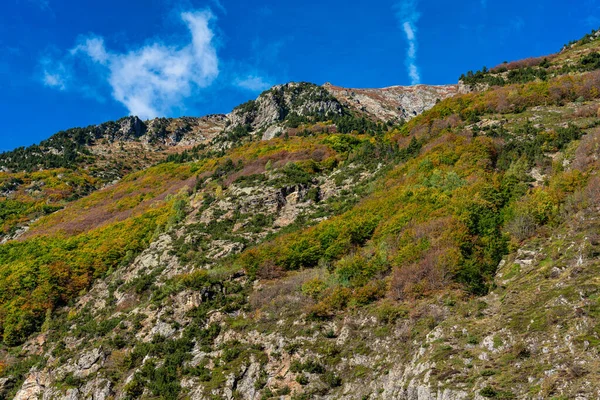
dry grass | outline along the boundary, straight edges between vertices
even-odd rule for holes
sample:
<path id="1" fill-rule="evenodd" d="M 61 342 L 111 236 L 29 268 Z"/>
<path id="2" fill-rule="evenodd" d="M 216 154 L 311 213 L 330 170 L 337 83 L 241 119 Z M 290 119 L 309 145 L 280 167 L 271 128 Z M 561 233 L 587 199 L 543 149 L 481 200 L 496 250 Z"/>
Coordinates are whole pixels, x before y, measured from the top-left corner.
<path id="1" fill-rule="evenodd" d="M 309 297 L 302 294 L 301 289 L 304 283 L 322 275 L 322 272 L 318 270 L 306 270 L 301 272 L 291 273 L 285 277 L 277 280 L 269 281 L 263 281 L 261 286 L 258 290 L 254 290 L 250 296 L 249 302 L 254 310 L 261 310 L 262 312 L 282 315 L 286 312 L 302 312 L 308 306 L 314 304 L 314 300 Z"/>
<path id="2" fill-rule="evenodd" d="M 165 167 L 157 167 L 131 176 L 114 186 L 98 191 L 87 197 L 68 204 L 63 210 L 43 218 L 32 226 L 31 230 L 20 238 L 24 240 L 35 236 L 60 234 L 65 235 L 74 235 L 92 230 L 113 223 L 123 221 L 142 214 L 151 209 L 161 206 L 169 195 L 177 195 L 182 189 L 194 187 L 196 177 L 191 174 L 189 166 L 180 166 L 172 170 Z"/>

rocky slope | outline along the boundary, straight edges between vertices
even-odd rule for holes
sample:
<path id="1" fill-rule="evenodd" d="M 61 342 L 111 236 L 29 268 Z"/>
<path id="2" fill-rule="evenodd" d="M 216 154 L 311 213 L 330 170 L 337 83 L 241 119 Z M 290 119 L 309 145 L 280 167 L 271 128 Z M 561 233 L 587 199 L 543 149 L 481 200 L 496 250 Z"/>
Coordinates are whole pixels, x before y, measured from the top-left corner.
<path id="1" fill-rule="evenodd" d="M 292 118 L 330 120 L 352 113 L 357 113 L 375 121 L 407 120 L 430 108 L 438 101 L 456 94 L 456 86 L 437 86 L 394 87 L 379 89 L 347 89 L 326 85 L 322 87 L 306 83 L 290 83 L 277 86 L 263 93 L 254 101 L 250 101 L 236 108 L 229 115 L 213 115 L 204 117 L 160 118 L 144 121 L 134 116 L 83 128 L 76 128 L 60 132 L 39 145 L 0 154 L 0 167 L 5 171 L 33 170 L 63 166 L 71 166 L 78 163 L 88 166 L 96 164 L 97 159 L 82 158 L 78 160 L 76 155 L 95 155 L 106 162 L 118 159 L 123 152 L 139 150 L 148 153 L 159 153 L 160 156 L 199 145 L 227 139 L 227 134 L 239 129 L 245 129 L 253 133 L 262 132 L 261 138 L 267 140 L 283 133 L 289 125 L 284 124 Z M 365 103 L 359 107 L 355 106 L 361 101 Z M 60 156 L 57 160 L 51 156 Z M 154 162 L 159 157 L 153 157 Z"/>
<path id="2" fill-rule="evenodd" d="M 42 146 L 2 156 L 7 163 L 24 154 L 55 154 L 57 163 L 69 148 L 79 154 L 70 164 L 3 174 L 2 218 L 7 227 L 28 224 L 28 230 L 7 238 L 0 248 L 0 398 L 33 399 L 403 399 L 407 400 L 502 399 L 599 399 L 600 301 L 600 217 L 600 70 L 588 67 L 600 48 L 600 39 L 591 34 L 554 57 L 510 69 L 522 82 L 495 81 L 501 72 L 468 77 L 489 89 L 464 93 L 456 86 L 353 90 L 300 83 L 277 86 L 225 116 L 146 121 L 134 118 L 61 134 Z M 127 164 L 111 183 L 99 172 L 114 159 L 139 154 L 140 164 Z M 60 207 L 45 209 L 32 201 L 52 194 Z"/>
<path id="3" fill-rule="evenodd" d="M 347 124 L 359 117 L 378 122 L 399 121 L 406 117 L 403 110 L 390 108 L 391 98 L 401 96 L 403 104 L 411 110 L 411 116 L 433 106 L 430 91 L 438 93 L 436 99 L 452 96 L 454 91 L 422 87 L 414 94 L 411 88 L 376 89 L 368 92 L 376 96 L 369 104 L 382 104 L 378 107 L 362 110 L 356 109 L 346 104 L 345 97 L 335 98 L 329 89 L 306 83 L 292 83 L 275 87 L 263 93 L 255 100 L 238 107 L 227 115 L 213 115 L 204 117 L 160 118 L 144 121 L 134 116 L 85 128 L 76 128 L 58 133 L 39 145 L 0 154 L 0 199 L 14 202 L 11 206 L 22 210 L 5 218 L 0 215 L 0 241 L 19 237 L 29 226 L 29 222 L 63 207 L 70 201 L 117 182 L 126 175 L 149 167 L 171 155 L 174 160 L 180 154 L 188 152 L 195 155 L 204 148 L 220 151 L 249 140 L 267 140 L 290 133 L 295 134 L 300 125 L 320 121 L 329 123 L 325 129 L 339 130 L 340 122 L 345 123 L 346 130 L 363 129 L 363 125 Z M 395 96 L 388 96 L 391 90 Z M 379 109 L 387 109 L 384 114 Z"/>
<path id="4" fill-rule="evenodd" d="M 419 85 L 407 87 L 397 86 L 381 89 L 348 89 L 332 85 L 327 83 L 324 87 L 337 99 L 343 104 L 355 110 L 368 113 L 383 121 L 394 120 L 409 120 L 429 109 L 442 100 L 458 93 L 458 85 L 433 86 L 425 85 Z"/>

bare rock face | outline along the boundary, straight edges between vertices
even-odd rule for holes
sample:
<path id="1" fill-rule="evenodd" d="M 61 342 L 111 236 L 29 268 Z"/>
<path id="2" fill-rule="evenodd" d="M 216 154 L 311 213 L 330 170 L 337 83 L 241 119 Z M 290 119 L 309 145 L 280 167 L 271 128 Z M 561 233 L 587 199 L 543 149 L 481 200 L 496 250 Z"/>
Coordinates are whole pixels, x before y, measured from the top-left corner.
<path id="1" fill-rule="evenodd" d="M 398 119 L 408 120 L 433 107 L 439 101 L 457 94 L 459 90 L 458 85 L 434 86 L 425 85 L 407 86 L 395 86 L 379 89 L 348 89 L 325 83 L 324 88 L 343 104 L 353 109 L 370 114 L 383 121 Z"/>
<path id="2" fill-rule="evenodd" d="M 222 131 L 226 123 L 225 115 L 210 115 L 205 117 L 157 118 L 144 122 L 134 115 L 117 121 L 104 123 L 90 129 L 95 139 L 105 139 L 111 142 L 139 141 L 148 145 L 165 145 L 170 146 L 185 145 L 193 145 L 206 142 Z"/>
<path id="3" fill-rule="evenodd" d="M 147 129 L 146 134 L 139 138 L 141 141 L 150 145 L 155 144 L 170 146 L 192 146 L 203 143 L 207 143 L 223 131 L 227 122 L 226 116 L 221 114 L 216 115 L 211 115 L 199 118 L 192 117 L 170 118 L 157 118 L 145 122 Z"/>
<path id="4" fill-rule="evenodd" d="M 116 122 L 105 123 L 98 126 L 97 131 L 101 136 L 111 141 L 120 140 L 131 140 L 142 136 L 146 131 L 146 124 L 136 116 L 129 116 L 131 117 L 126 117 Z"/>
<path id="5" fill-rule="evenodd" d="M 27 377 L 21 388 L 17 393 L 14 398 L 14 400 L 37 400 L 44 392 L 46 388 L 50 383 L 50 378 L 47 372 L 32 371 Z"/>
<path id="6" fill-rule="evenodd" d="M 258 391 L 255 386 L 255 383 L 259 378 L 261 370 L 261 364 L 252 359 L 250 365 L 244 369 L 242 374 L 238 381 L 236 382 L 236 386 L 239 393 L 241 393 L 244 398 L 248 400 L 253 400 L 260 397 Z"/>
<path id="7" fill-rule="evenodd" d="M 260 95 L 257 100 L 248 102 L 236 108 L 228 116 L 230 123 L 228 130 L 232 130 L 240 126 L 248 127 L 252 133 L 272 126 L 277 123 L 281 122 L 287 117 L 294 114 L 301 116 L 309 116 L 318 115 L 327 116 L 342 115 L 343 109 L 338 100 L 321 87 L 307 83 L 290 83 L 276 86 Z M 271 130 L 267 136 L 269 137 L 273 135 Z"/>
<path id="8" fill-rule="evenodd" d="M 268 128 L 267 128 L 262 137 L 262 140 L 270 140 L 274 138 L 283 132 L 285 130 L 281 127 L 277 126 L 272 126 Z"/>
<path id="9" fill-rule="evenodd" d="M 106 379 L 96 379 L 91 381 L 84 387 L 82 391 L 86 394 L 85 398 L 89 399 L 98 400 L 107 400 L 113 397 L 112 385 L 110 381 Z"/>
<path id="10" fill-rule="evenodd" d="M 234 132 L 241 129 L 247 134 L 261 133 L 263 140 L 269 140 L 285 131 L 285 122 L 298 117 L 302 120 L 328 119 L 356 112 L 374 120 L 389 121 L 409 120 L 434 106 L 437 102 L 460 93 L 460 85 L 432 86 L 424 85 L 408 86 L 395 86 L 379 89 L 350 89 L 334 86 L 328 83 L 322 86 L 306 83 L 290 83 L 276 86 L 260 95 L 256 100 L 248 102 L 236 108 L 227 116 L 228 122 L 225 132 Z"/>
<path id="11" fill-rule="evenodd" d="M 0 398 L 5 398 L 9 390 L 10 391 L 14 386 L 14 378 L 10 377 L 5 377 L 7 378 L 1 378 L 0 381 Z"/>
<path id="12" fill-rule="evenodd" d="M 207 142 L 223 130 L 226 124 L 226 115 L 210 115 L 203 117 L 159 118 L 143 121 L 136 116 L 131 116 L 83 129 L 87 132 L 87 140 L 93 144 L 97 144 L 103 141 L 114 142 L 128 142 L 137 141 L 149 145 L 186 146 Z"/>
<path id="13" fill-rule="evenodd" d="M 104 362 L 105 356 L 101 349 L 96 348 L 81 355 L 81 357 L 77 362 L 77 367 L 74 373 L 75 376 L 79 377 L 84 378 L 96 372 L 100 369 Z"/>

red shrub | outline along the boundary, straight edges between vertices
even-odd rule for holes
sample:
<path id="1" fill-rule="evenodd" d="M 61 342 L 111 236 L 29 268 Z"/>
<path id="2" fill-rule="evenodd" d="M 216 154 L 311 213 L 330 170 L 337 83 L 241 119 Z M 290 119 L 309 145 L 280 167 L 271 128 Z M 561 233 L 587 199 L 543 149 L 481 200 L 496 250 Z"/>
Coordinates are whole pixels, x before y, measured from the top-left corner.
<path id="1" fill-rule="evenodd" d="M 269 280 L 281 278 L 285 275 L 285 270 L 281 267 L 271 260 L 266 260 L 260 267 L 257 272 L 257 276 L 261 279 Z"/>
<path id="2" fill-rule="evenodd" d="M 501 64 L 491 69 L 492 72 L 497 72 L 505 69 L 509 71 L 512 70 L 524 68 L 531 67 L 539 66 L 545 60 L 552 61 L 558 55 L 554 54 L 550 54 L 552 55 L 537 57 L 532 57 L 524 59 Z"/>
<path id="3" fill-rule="evenodd" d="M 590 179 L 586 188 L 584 192 L 585 197 L 589 204 L 595 207 L 600 206 L 600 176 L 595 176 Z"/>
<path id="4" fill-rule="evenodd" d="M 584 118 L 595 117 L 599 115 L 600 109 L 598 105 L 599 104 L 589 104 L 591 105 L 586 105 L 582 107 L 580 107 L 573 112 L 573 117 L 578 118 Z"/>
<path id="5" fill-rule="evenodd" d="M 578 169 L 582 172 L 586 170 L 600 159 L 600 129 L 596 128 L 594 131 L 584 136 L 583 137 L 580 144 L 575 153 L 573 164 L 573 168 Z"/>

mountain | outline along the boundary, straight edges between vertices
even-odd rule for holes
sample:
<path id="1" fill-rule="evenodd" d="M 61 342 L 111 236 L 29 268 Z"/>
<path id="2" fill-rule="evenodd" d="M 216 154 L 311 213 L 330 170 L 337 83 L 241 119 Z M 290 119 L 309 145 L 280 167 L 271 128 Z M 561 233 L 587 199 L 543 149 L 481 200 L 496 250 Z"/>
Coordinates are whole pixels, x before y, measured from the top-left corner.
<path id="1" fill-rule="evenodd" d="M 149 167 L 163 161 L 179 161 L 196 158 L 202 150 L 211 155 L 215 155 L 233 146 L 255 138 L 268 140 L 287 131 L 293 135 L 301 125 L 313 122 L 329 122 L 331 130 L 347 133 L 355 129 L 362 130 L 380 123 L 401 124 L 426 108 L 432 107 L 437 100 L 453 95 L 455 87 L 422 87 L 415 93 L 413 88 L 392 88 L 365 90 L 349 89 L 346 93 L 368 93 L 372 98 L 368 109 L 357 109 L 344 93 L 335 96 L 337 90 L 328 85 L 324 87 L 306 83 L 292 83 L 277 86 L 261 94 L 256 100 L 247 102 L 226 115 L 212 115 L 204 117 L 161 118 L 145 121 L 133 116 L 85 128 L 75 128 L 60 132 L 37 145 L 0 154 L 0 170 L 5 172 L 0 178 L 0 199 L 6 200 L 0 212 L 0 240 L 5 241 L 19 237 L 29 228 L 28 222 L 60 209 L 70 202 L 117 182 L 126 175 Z"/>
<path id="2" fill-rule="evenodd" d="M 133 116 L 96 126 L 63 131 L 36 146 L 0 154 L 0 221 L 2 232 L 0 251 L 0 398 L 14 399 L 399 399 L 414 400 L 495 399 L 599 399 L 598 353 L 600 349 L 600 35 L 594 31 L 552 55 L 507 63 L 462 75 L 457 85 L 352 89 L 306 83 L 278 85 L 224 115 L 143 121 Z"/>

